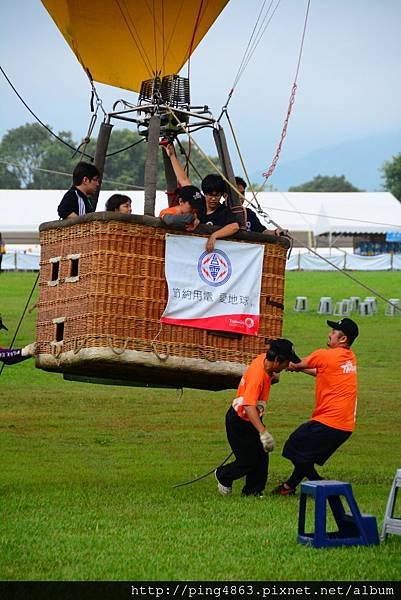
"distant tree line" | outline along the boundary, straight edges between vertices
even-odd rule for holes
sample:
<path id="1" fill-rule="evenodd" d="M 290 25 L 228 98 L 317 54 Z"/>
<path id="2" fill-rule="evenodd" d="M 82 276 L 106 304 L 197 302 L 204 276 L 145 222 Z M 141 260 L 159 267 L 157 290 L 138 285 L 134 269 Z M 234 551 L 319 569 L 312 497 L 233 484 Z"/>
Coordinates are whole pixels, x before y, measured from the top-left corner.
<path id="1" fill-rule="evenodd" d="M 9 130 L 3 137 L 0 143 L 0 189 L 63 189 L 69 187 L 74 166 L 80 160 L 81 156 L 57 140 L 39 124 L 33 123 Z M 144 170 L 146 155 L 146 143 L 141 143 L 142 137 L 136 132 L 129 129 L 116 129 L 112 131 L 108 152 L 111 156 L 107 157 L 102 188 L 107 189 L 141 189 L 144 185 Z M 346 179 L 344 175 L 338 176 L 328 176 L 318 175 L 311 180 L 297 186 L 290 187 L 288 191 L 301 192 L 356 192 L 361 191 Z M 383 187 L 401 201 L 401 153 L 384 163 L 381 169 L 383 180 Z M 195 185 L 200 185 L 200 179 L 212 170 L 210 164 L 196 148 L 192 147 L 190 154 L 189 174 Z M 71 132 L 62 130 L 57 136 L 76 149 L 79 145 L 73 138 Z M 165 184 L 163 162 L 160 154 L 157 189 L 165 189 Z M 93 157 L 97 139 L 92 139 L 84 149 L 87 154 Z M 122 152 L 115 152 L 134 144 L 134 146 Z M 218 158 L 212 157 L 213 163 L 218 164 Z M 188 144 L 183 143 L 184 147 L 188 153 Z"/>
<path id="2" fill-rule="evenodd" d="M 91 160 L 64 145 L 39 124 L 33 123 L 9 130 L 0 141 L 0 189 L 67 189 L 71 183 L 71 174 L 78 160 Z M 102 189 L 141 189 L 144 185 L 144 169 L 146 157 L 146 144 L 138 133 L 127 129 L 115 129 L 112 132 L 107 153 L 111 155 L 106 160 Z M 195 185 L 200 185 L 200 179 L 210 172 L 211 166 L 196 148 L 192 147 L 189 158 L 189 173 Z M 164 189 L 166 184 L 162 156 L 160 151 L 158 175 L 158 189 Z M 76 148 L 80 145 L 73 138 L 71 132 L 62 131 L 57 135 L 71 146 Z M 96 142 L 94 137 L 84 149 L 86 154 L 93 157 L 95 152 Z M 114 153 L 133 144 L 137 145 L 122 152 Z M 188 144 L 184 142 L 183 146 L 188 154 Z M 213 163 L 218 164 L 218 158 L 212 157 Z M 185 164 L 186 154 L 180 160 Z"/>

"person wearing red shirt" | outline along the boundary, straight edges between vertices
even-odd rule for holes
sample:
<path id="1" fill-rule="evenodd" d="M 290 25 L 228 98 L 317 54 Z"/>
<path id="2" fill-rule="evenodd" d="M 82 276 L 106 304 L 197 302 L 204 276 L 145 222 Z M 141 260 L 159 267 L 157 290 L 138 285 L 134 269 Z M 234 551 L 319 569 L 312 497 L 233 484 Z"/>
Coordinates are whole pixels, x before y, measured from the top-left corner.
<path id="1" fill-rule="evenodd" d="M 300 371 L 316 377 L 315 398 L 315 408 L 310 420 L 299 427 L 290 435 L 284 446 L 282 455 L 293 462 L 294 468 L 293 473 L 287 481 L 274 489 L 271 493 L 281 495 L 293 495 L 297 486 L 305 478 L 312 480 L 322 480 L 314 465 L 323 465 L 328 459 L 350 436 L 354 431 L 357 399 L 357 363 L 355 355 L 350 348 L 359 333 L 357 324 L 349 318 L 343 318 L 338 322 L 326 321 L 332 329 L 328 337 L 327 348 L 316 350 L 297 364 L 290 364 L 288 371 Z"/>
<path id="2" fill-rule="evenodd" d="M 229 464 L 220 466 L 216 469 L 215 474 L 218 484 L 218 490 L 223 496 L 232 494 L 232 482 L 245 476 L 245 484 L 242 490 L 242 496 L 262 496 L 264 491 L 267 479 L 269 462 L 268 453 L 274 449 L 274 440 L 262 421 L 265 411 L 271 386 L 274 381 L 275 374 L 285 370 L 289 365 L 290 361 L 295 364 L 300 361 L 299 357 L 295 354 L 292 342 L 285 339 L 278 339 L 270 342 L 266 353 L 261 354 L 253 360 L 240 381 L 236 397 L 226 415 L 226 430 L 229 443 L 235 456 L 235 460 Z"/>

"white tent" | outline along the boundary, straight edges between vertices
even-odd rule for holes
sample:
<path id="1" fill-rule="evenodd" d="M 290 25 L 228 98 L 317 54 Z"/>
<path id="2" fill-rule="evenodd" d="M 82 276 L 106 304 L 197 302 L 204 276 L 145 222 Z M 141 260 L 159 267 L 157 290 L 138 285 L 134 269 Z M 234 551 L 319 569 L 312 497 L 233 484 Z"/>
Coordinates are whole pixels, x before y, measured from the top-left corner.
<path id="1" fill-rule="evenodd" d="M 401 203 L 389 192 L 324 193 L 264 192 L 257 195 L 257 200 L 264 211 L 277 223 L 291 232 L 311 232 L 315 235 L 328 233 L 337 234 L 382 233 L 401 230 Z M 0 230 L 6 243 L 33 243 L 38 240 L 38 228 L 40 223 L 58 219 L 57 207 L 66 190 L 0 190 Z M 134 213 L 143 214 L 144 196 L 143 191 L 120 191 L 132 198 Z M 167 198 L 164 192 L 157 192 L 155 215 L 158 215 L 161 209 L 167 206 Z M 97 210 L 104 211 L 105 201 L 114 191 L 101 191 Z M 252 195 L 248 193 L 247 198 L 252 201 Z M 272 224 L 266 227 L 273 228 Z"/>
<path id="2" fill-rule="evenodd" d="M 262 207 L 271 217 L 275 221 L 291 231 L 311 231 L 315 236 L 329 233 L 340 234 L 384 233 L 388 231 L 394 231 L 401 230 L 401 203 L 391 194 L 387 192 L 319 193 L 302 192 L 271 192 L 257 195 L 259 202 Z"/>

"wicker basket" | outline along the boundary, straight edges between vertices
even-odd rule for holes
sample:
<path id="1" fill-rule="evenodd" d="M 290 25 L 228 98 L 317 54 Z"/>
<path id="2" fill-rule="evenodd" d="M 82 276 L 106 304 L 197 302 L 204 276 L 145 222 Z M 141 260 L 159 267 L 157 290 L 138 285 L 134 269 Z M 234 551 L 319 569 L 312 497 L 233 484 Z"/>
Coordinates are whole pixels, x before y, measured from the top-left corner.
<path id="1" fill-rule="evenodd" d="M 260 324 L 258 336 L 241 336 L 237 339 L 206 330 L 163 324 L 159 321 L 167 301 L 167 285 L 164 273 L 165 236 L 168 231 L 188 236 L 188 232 L 166 228 L 158 218 L 122 215 L 111 213 L 95 213 L 70 221 L 60 221 L 42 224 L 40 228 L 41 252 L 40 295 L 38 306 L 37 337 L 39 348 L 36 365 L 43 369 L 77 375 L 131 381 L 133 385 L 165 385 L 177 387 L 183 386 L 204 389 L 222 389 L 236 387 L 246 365 L 265 348 L 266 338 L 279 338 L 282 328 L 285 260 L 289 240 L 256 234 L 237 233 L 233 238 L 240 243 L 263 243 L 265 247 L 261 291 Z M 204 227 L 200 230 L 206 238 L 211 229 Z"/>

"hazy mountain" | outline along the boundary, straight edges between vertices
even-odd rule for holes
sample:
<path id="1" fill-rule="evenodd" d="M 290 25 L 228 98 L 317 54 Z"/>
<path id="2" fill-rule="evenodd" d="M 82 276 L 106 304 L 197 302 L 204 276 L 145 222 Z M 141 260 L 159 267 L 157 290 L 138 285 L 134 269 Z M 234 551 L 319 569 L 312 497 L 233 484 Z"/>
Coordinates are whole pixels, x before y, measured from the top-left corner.
<path id="1" fill-rule="evenodd" d="M 317 175 L 339 176 L 344 175 L 355 186 L 366 191 L 380 191 L 382 187 L 382 181 L 379 169 L 386 160 L 390 160 L 392 156 L 401 152 L 401 132 L 384 133 L 364 138 L 345 141 L 340 144 L 323 147 L 295 160 L 279 163 L 269 183 L 276 189 L 286 191 L 288 187 L 301 184 L 312 179 Z M 252 179 L 256 181 L 260 181 L 261 168 L 253 174 Z"/>

